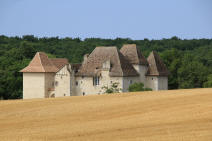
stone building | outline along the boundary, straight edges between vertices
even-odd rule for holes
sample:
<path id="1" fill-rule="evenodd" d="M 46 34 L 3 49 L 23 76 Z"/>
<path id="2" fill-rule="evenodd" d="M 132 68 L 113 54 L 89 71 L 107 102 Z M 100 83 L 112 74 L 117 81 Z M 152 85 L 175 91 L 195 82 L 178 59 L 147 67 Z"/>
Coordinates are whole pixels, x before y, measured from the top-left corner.
<path id="1" fill-rule="evenodd" d="M 146 60 L 139 49 L 137 48 L 135 44 L 124 45 L 120 50 L 120 51 L 115 47 L 96 47 L 90 55 L 86 54 L 82 63 L 83 64 L 69 64 L 68 60 L 63 58 L 49 58 L 46 54 L 38 51 L 32 60 L 27 67 L 22 70 L 23 74 L 23 99 L 36 98 L 61 97 L 64 96 L 75 96 L 96 94 L 100 94 L 104 93 L 102 87 L 106 86 L 110 87 L 113 83 L 118 83 L 121 92 L 127 92 L 130 85 L 137 82 L 141 82 L 145 84 L 143 86 L 151 88 L 154 90 L 168 90 L 168 76 L 169 72 L 157 53 L 153 51 Z"/>

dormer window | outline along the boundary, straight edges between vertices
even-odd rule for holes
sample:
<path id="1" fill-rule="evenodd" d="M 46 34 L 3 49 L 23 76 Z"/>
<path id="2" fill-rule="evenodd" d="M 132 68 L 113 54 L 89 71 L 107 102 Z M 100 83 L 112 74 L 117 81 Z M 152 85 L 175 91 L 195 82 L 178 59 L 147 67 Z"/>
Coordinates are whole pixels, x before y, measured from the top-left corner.
<path id="1" fill-rule="evenodd" d="M 110 60 L 105 61 L 102 65 L 102 68 L 105 69 L 110 69 L 112 67 L 112 63 L 111 65 Z"/>

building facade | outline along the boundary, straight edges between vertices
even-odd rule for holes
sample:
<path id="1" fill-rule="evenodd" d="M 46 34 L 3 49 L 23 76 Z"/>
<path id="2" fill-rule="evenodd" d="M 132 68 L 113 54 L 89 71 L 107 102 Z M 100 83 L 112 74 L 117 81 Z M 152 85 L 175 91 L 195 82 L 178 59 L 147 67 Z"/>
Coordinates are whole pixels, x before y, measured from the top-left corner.
<path id="1" fill-rule="evenodd" d="M 115 47 L 96 47 L 90 55 L 86 54 L 82 63 L 80 64 L 69 64 L 68 60 L 63 58 L 48 58 L 46 54 L 42 52 L 37 52 L 32 60 L 27 67 L 22 70 L 23 74 L 23 99 L 56 97 L 71 96 L 89 95 L 96 94 L 103 94 L 104 92 L 103 87 L 110 87 L 113 83 L 117 83 L 120 90 L 120 92 L 127 92 L 130 85 L 134 83 L 142 82 L 145 87 L 151 88 L 154 90 L 168 90 L 168 76 L 169 72 L 157 53 L 153 51 L 146 60 L 145 58 L 135 44 L 128 44 L 124 46 L 119 50 Z"/>

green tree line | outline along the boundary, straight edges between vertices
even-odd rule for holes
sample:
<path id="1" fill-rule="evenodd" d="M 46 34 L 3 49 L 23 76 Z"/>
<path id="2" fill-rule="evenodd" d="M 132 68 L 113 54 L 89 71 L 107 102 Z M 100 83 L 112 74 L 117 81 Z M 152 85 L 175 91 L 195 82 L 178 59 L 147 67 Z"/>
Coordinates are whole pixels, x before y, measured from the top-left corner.
<path id="1" fill-rule="evenodd" d="M 127 38 L 106 39 L 96 38 L 87 38 L 83 40 L 79 38 L 72 38 L 46 37 L 38 38 L 32 35 L 27 35 L 20 37 L 9 37 L 2 35 L 0 37 L 0 99 L 11 99 L 22 98 L 22 75 L 19 71 L 27 65 L 33 57 L 37 51 L 42 51 L 52 56 L 59 58 L 63 57 L 68 59 L 70 63 L 79 63 L 83 60 L 83 55 L 87 53 L 91 53 L 93 49 L 97 46 L 116 46 L 120 49 L 123 44 L 136 44 L 140 49 L 146 58 L 152 50 L 157 51 L 161 57 L 171 73 L 169 77 L 169 89 L 194 88 L 208 87 L 212 87 L 212 39 L 200 39 L 182 40 L 177 37 L 173 37 L 169 39 L 153 40 L 143 39 L 145 40 L 134 40 Z"/>

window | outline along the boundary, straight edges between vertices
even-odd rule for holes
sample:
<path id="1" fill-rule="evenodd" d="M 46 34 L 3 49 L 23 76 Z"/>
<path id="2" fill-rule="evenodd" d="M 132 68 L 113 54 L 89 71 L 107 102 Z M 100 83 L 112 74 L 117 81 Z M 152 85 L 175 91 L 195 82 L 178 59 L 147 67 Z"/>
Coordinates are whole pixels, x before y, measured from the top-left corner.
<path id="1" fill-rule="evenodd" d="M 85 94 L 85 92 L 83 92 L 83 97 Z"/>
<path id="2" fill-rule="evenodd" d="M 153 81 L 153 78 L 152 79 Z"/>
<path id="3" fill-rule="evenodd" d="M 55 86 L 58 86 L 58 81 L 55 81 Z"/>
<path id="4" fill-rule="evenodd" d="M 76 86 L 78 86 L 78 81 L 76 81 Z"/>
<path id="5" fill-rule="evenodd" d="M 99 85 L 99 76 L 95 76 L 97 77 L 93 77 L 93 84 L 94 86 Z"/>
<path id="6" fill-rule="evenodd" d="M 134 81 L 130 80 L 130 84 L 134 83 L 132 82 Z"/>

